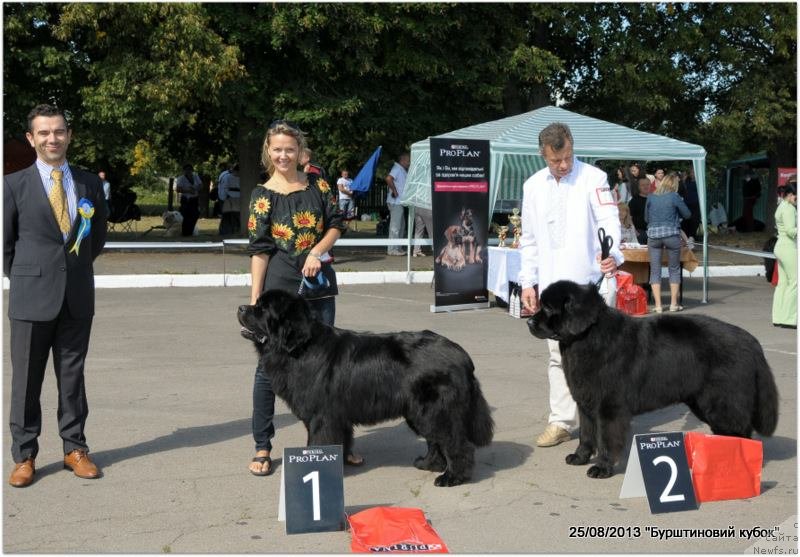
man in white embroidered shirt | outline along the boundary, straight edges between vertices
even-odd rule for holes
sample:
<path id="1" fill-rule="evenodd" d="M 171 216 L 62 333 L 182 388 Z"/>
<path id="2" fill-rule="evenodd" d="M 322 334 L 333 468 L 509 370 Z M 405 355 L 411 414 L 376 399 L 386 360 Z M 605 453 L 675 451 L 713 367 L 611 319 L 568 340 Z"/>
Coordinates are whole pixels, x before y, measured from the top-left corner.
<path id="1" fill-rule="evenodd" d="M 538 311 L 538 293 L 557 280 L 570 280 L 583 284 L 599 281 L 603 274 L 613 274 L 624 261 L 620 249 L 620 227 L 617 207 L 607 181 L 606 173 L 595 167 L 577 160 L 574 156 L 572 135 L 568 125 L 553 122 L 539 133 L 539 150 L 547 166 L 530 177 L 524 184 L 522 209 L 521 268 L 518 278 L 522 288 L 521 300 L 525 308 L 532 312 Z M 550 412 L 547 429 L 536 438 L 537 446 L 544 447 L 553 446 L 568 440 L 578 427 L 578 409 L 569 391 L 561 364 L 558 341 L 548 340 L 549 358 L 548 368 Z M 614 240 L 609 257 L 600 261 L 601 248 L 597 231 L 602 227 Z"/>

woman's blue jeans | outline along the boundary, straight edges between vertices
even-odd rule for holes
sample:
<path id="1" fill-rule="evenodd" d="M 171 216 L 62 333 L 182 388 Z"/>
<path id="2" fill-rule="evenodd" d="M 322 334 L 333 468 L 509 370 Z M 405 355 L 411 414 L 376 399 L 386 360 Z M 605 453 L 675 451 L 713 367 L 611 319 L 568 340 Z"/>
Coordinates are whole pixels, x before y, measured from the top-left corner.
<path id="1" fill-rule="evenodd" d="M 256 451 L 263 450 L 271 451 L 272 447 L 271 440 L 274 436 L 275 432 L 273 421 L 274 415 L 275 396 L 269 376 L 259 363 L 256 369 L 253 390 L 253 402 L 252 429 Z M 335 318 L 335 296 L 308 301 L 313 318 L 328 325 L 333 325 Z"/>

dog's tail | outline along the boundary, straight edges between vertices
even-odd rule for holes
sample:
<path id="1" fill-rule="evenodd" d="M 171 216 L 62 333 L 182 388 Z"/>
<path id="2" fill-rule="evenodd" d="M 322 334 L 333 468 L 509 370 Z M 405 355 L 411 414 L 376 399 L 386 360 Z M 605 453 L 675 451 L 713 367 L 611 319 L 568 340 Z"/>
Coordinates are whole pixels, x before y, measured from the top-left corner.
<path id="1" fill-rule="evenodd" d="M 774 432 L 777 426 L 779 397 L 772 373 L 766 361 L 762 356 L 763 363 L 757 367 L 757 404 L 752 417 L 754 429 L 760 434 L 764 436 L 771 436 Z"/>
<path id="2" fill-rule="evenodd" d="M 490 444 L 493 437 L 494 425 L 489 406 L 482 393 L 479 382 L 473 375 L 470 384 L 470 409 L 467 416 L 467 429 L 469 440 L 477 446 L 485 446 Z"/>

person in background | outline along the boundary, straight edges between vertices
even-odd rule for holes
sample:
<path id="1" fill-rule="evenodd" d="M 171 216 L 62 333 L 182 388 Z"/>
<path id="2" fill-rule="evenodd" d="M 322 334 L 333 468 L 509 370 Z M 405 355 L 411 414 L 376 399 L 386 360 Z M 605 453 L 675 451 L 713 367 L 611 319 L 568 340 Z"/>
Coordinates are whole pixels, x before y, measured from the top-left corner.
<path id="1" fill-rule="evenodd" d="M 641 177 L 645 176 L 639 163 L 634 162 L 629 165 L 626 176 L 626 181 L 628 185 L 628 191 L 631 196 L 635 196 L 638 189 L 638 184 Z"/>
<path id="2" fill-rule="evenodd" d="M 390 213 L 389 234 L 389 239 L 399 239 L 403 237 L 405 233 L 404 207 L 400 202 L 406 181 L 410 160 L 409 154 L 405 151 L 394 164 L 389 174 L 385 178 L 388 188 L 387 198 L 386 202 Z M 387 251 L 388 255 L 401 256 L 407 253 L 398 246 L 389 246 Z"/>
<path id="3" fill-rule="evenodd" d="M 524 182 L 522 208 L 522 234 L 520 240 L 521 267 L 518 278 L 522 288 L 521 301 L 528 311 L 535 313 L 539 307 L 539 295 L 548 285 L 562 279 L 571 280 L 582 284 L 599 282 L 604 274 L 612 276 L 625 260 L 620 249 L 620 226 L 617 204 L 610 190 L 605 172 L 574 158 L 573 137 L 568 125 L 553 122 L 541 131 L 538 139 L 540 152 L 547 165 Z M 562 365 L 558 340 L 548 340 L 549 358 L 548 370 L 550 413 L 547 427 L 536 439 L 537 446 L 548 447 L 567 441 L 578 427 L 578 410 L 567 385 Z M 609 257 L 600 261 L 601 248 L 598 237 L 600 227 L 614 240 Z"/>
<path id="4" fill-rule="evenodd" d="M 632 220 L 629 207 L 626 203 L 620 202 L 618 206 L 621 235 L 621 243 L 627 243 L 634 244 L 638 243 L 638 239 L 635 227 Z"/>
<path id="5" fill-rule="evenodd" d="M 183 168 L 184 173 L 178 177 L 175 183 L 174 189 L 180 196 L 180 207 L 179 211 L 184 219 L 181 224 L 182 230 L 182 236 L 186 237 L 193 235 L 196 224 L 199 218 L 199 193 L 202 186 L 202 182 L 199 176 L 194 172 L 191 164 L 185 164 Z"/>
<path id="6" fill-rule="evenodd" d="M 657 168 L 652 179 L 650 189 L 650 194 L 656 191 L 665 177 L 665 172 L 663 168 Z"/>
<path id="7" fill-rule="evenodd" d="M 352 184 L 353 180 L 349 178 L 349 170 L 343 168 L 341 171 L 340 177 L 337 181 L 338 197 L 339 210 L 341 211 L 344 219 L 351 219 L 355 214 L 355 209 L 353 197 L 353 191 L 349 188 Z"/>
<path id="8" fill-rule="evenodd" d="M 631 197 L 630 190 L 625 173 L 624 167 L 620 166 L 616 169 L 613 183 L 612 192 L 615 196 L 616 201 L 619 203 L 628 203 Z"/>
<path id="9" fill-rule="evenodd" d="M 690 218 L 686 219 L 681 222 L 681 227 L 688 239 L 694 242 L 694 237 L 698 237 L 698 232 L 701 222 L 701 216 L 699 202 L 699 198 L 696 181 L 694 177 L 693 169 L 689 168 L 684 174 L 681 184 L 683 191 L 683 199 L 692 214 Z"/>
<path id="10" fill-rule="evenodd" d="M 98 172 L 98 176 L 102 182 L 103 191 L 107 210 L 107 213 L 110 213 L 111 183 L 106 179 L 106 173 L 103 169 Z"/>
<path id="11" fill-rule="evenodd" d="M 305 174 L 313 174 L 322 177 L 326 182 L 330 182 L 328 175 L 322 166 L 314 162 L 313 161 L 313 151 L 307 147 L 302 150 L 299 160 L 299 163 Z"/>
<path id="12" fill-rule="evenodd" d="M 414 209 L 414 220 L 415 224 L 414 231 L 414 239 L 423 239 L 427 230 L 427 237 L 433 239 L 433 224 L 432 211 L 433 210 L 415 206 Z M 423 250 L 421 245 L 415 245 L 413 251 L 413 257 L 421 257 L 425 256 L 424 250 Z"/>
<path id="13" fill-rule="evenodd" d="M 778 234 L 778 238 L 774 248 L 778 269 L 778 282 L 773 296 L 772 321 L 774 326 L 796 329 L 797 325 L 797 211 L 796 207 L 797 195 L 796 177 L 790 177 L 783 189 L 783 197 L 775 212 L 775 221 Z"/>
<path id="14" fill-rule="evenodd" d="M 645 219 L 647 223 L 647 231 L 650 266 L 650 284 L 655 305 L 654 313 L 662 313 L 661 292 L 661 272 L 662 248 L 667 249 L 671 303 L 670 312 L 682 311 L 683 307 L 679 305 L 678 301 L 681 277 L 680 257 L 681 253 L 681 241 L 680 218 L 688 219 L 691 214 L 688 208 L 677 192 L 678 180 L 676 174 L 670 174 L 662 180 L 657 190 L 646 198 Z"/>
<path id="15" fill-rule="evenodd" d="M 268 181 L 253 190 L 250 200 L 248 226 L 251 281 L 250 303 L 254 305 L 265 290 L 276 289 L 297 294 L 303 278 L 313 279 L 321 273 L 328 285 L 318 296 L 311 293 L 304 295 L 315 319 L 332 326 L 335 320 L 335 296 L 338 292 L 336 278 L 328 253 L 345 228 L 341 213 L 335 201 L 335 191 L 321 176 L 298 171 L 298 159 L 305 145 L 304 133 L 286 121 L 278 120 L 268 127 L 262 150 L 262 162 L 269 175 Z M 254 377 L 252 429 L 256 453 L 249 466 L 252 475 L 265 476 L 272 472 L 271 449 L 275 430 L 273 422 L 275 396 L 269 375 L 259 364 Z M 345 462 L 354 465 L 363 464 L 363 458 L 350 454 Z M 249 339 L 247 330 L 243 329 L 241 334 Z"/>
<path id="16" fill-rule="evenodd" d="M 632 220 L 637 232 L 637 238 L 639 243 L 643 245 L 647 245 L 647 223 L 645 219 L 645 209 L 647 198 L 650 194 L 651 181 L 645 176 L 638 178 L 638 191 L 631 199 L 628 204 Z"/>
<path id="17" fill-rule="evenodd" d="M 742 217 L 742 232 L 753 232 L 755 228 L 754 208 L 761 193 L 762 186 L 757 173 L 748 165 L 744 165 L 744 179 L 742 189 L 743 202 Z"/>
<path id="18" fill-rule="evenodd" d="M 231 167 L 230 171 L 222 174 L 218 183 L 218 200 L 222 202 L 221 217 L 219 227 L 219 235 L 225 235 L 238 234 L 240 230 L 240 188 L 239 165 L 238 162 Z"/>
<path id="19" fill-rule="evenodd" d="M 95 308 L 94 262 L 105 246 L 107 213 L 101 180 L 94 174 L 69 164 L 66 156 L 73 134 L 63 111 L 52 105 L 37 105 L 29 114 L 27 138 L 37 157 L 32 166 L 4 177 L 3 212 L 4 274 L 9 279 L 8 314 L 10 325 L 10 407 L 11 454 L 15 463 L 8 482 L 15 487 L 25 487 L 33 483 L 42 425 L 41 392 L 49 355 L 52 351 L 58 398 L 57 415 L 59 432 L 63 445 L 63 466 L 82 479 L 100 478 L 100 470 L 91 460 L 84 430 L 89 411 L 85 388 L 85 366 Z"/>

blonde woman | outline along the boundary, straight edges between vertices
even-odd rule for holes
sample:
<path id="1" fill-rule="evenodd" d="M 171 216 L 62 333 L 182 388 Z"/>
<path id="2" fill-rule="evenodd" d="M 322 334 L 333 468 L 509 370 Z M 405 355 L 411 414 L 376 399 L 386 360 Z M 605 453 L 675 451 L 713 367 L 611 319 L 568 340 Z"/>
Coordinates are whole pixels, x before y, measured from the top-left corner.
<path id="1" fill-rule="evenodd" d="M 627 243 L 638 244 L 638 240 L 635 225 L 634 227 L 633 222 L 628 204 L 624 202 L 619 202 L 618 206 L 621 234 L 621 243 Z"/>
<path id="2" fill-rule="evenodd" d="M 672 173 L 664 177 L 654 193 L 648 195 L 645 207 L 645 220 L 647 224 L 648 245 L 650 265 L 650 283 L 655 304 L 654 313 L 662 313 L 661 292 L 661 264 L 662 248 L 667 248 L 670 292 L 670 312 L 676 312 L 684 309 L 678 302 L 680 283 L 680 253 L 681 249 L 680 220 L 691 217 L 691 213 L 682 198 L 677 194 L 678 186 L 678 177 Z"/>
<path id="3" fill-rule="evenodd" d="M 315 319 L 332 326 L 335 318 L 336 277 L 328 253 L 345 228 L 341 213 L 338 208 L 334 189 L 319 175 L 301 172 L 298 168 L 300 154 L 306 146 L 305 136 L 297 127 L 280 119 L 269 126 L 262 148 L 262 161 L 270 178 L 263 184 L 255 188 L 251 196 L 248 226 L 252 281 L 250 303 L 254 305 L 264 291 L 274 288 L 297 294 L 304 276 L 312 286 L 304 293 Z M 275 396 L 268 373 L 259 365 L 256 370 L 253 393 L 253 412 L 252 425 L 256 454 L 248 468 L 253 475 L 263 476 L 272 473 L 271 440 L 275 432 L 273 422 Z M 347 456 L 351 464 L 361 463 L 352 455 Z M 320 283 L 324 287 L 312 288 Z"/>

